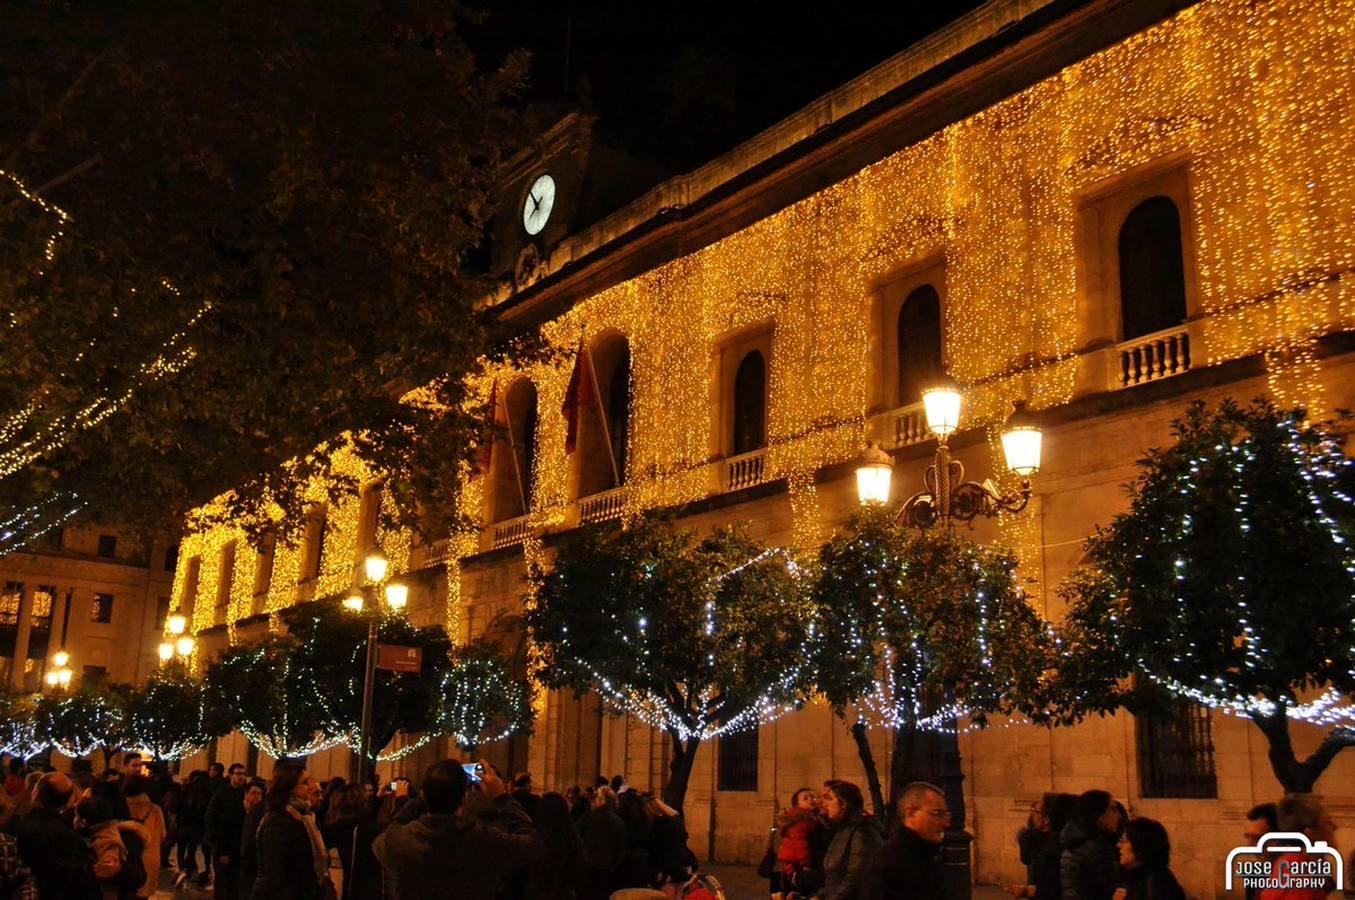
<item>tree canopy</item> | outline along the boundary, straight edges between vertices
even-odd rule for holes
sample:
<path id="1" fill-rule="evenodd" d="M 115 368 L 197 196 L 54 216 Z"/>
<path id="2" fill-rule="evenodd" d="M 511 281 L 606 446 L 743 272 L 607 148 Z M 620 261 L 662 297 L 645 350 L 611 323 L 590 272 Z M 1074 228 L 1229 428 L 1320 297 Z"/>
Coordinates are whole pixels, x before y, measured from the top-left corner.
<path id="1" fill-rule="evenodd" d="M 528 625 L 542 652 L 542 678 L 549 686 L 597 691 L 612 710 L 629 713 L 667 732 L 675 747 L 671 776 L 662 793 L 667 804 L 681 808 L 694 756 L 701 742 L 729 731 L 769 721 L 801 702 L 812 676 L 803 652 L 813 625 L 812 609 L 794 563 L 781 550 L 768 550 L 737 528 L 719 529 L 703 539 L 658 516 L 646 516 L 625 528 L 601 527 L 578 530 L 561 542 L 552 570 L 533 572 L 534 596 L 528 600 Z"/>
<path id="2" fill-rule="evenodd" d="M 847 527 L 821 548 L 814 599 L 823 623 L 813 642 L 817 687 L 840 717 L 850 722 L 877 807 L 882 805 L 878 777 L 866 733 L 868 726 L 897 728 L 893 790 L 926 773 L 907 771 L 911 759 L 907 744 L 913 732 L 950 729 L 961 716 L 982 727 L 993 712 L 1045 720 L 1046 674 L 1054 668 L 1056 655 L 1052 631 L 1030 604 L 1015 578 L 1017 560 L 1010 550 L 980 545 L 941 529 L 918 531 L 901 524 L 891 509 L 862 509 Z"/>
<path id="3" fill-rule="evenodd" d="M 1061 679 L 1065 707 L 1075 711 L 1133 705 L 1137 689 L 1158 685 L 1186 698 L 1252 718 L 1268 740 L 1273 771 L 1287 791 L 1308 791 L 1339 750 L 1352 742 L 1350 697 L 1355 688 L 1355 468 L 1344 454 L 1344 434 L 1335 427 L 1308 423 L 1300 410 L 1286 411 L 1260 399 L 1244 407 L 1228 400 L 1213 408 L 1196 402 L 1172 426 L 1173 443 L 1149 452 L 1131 489 L 1130 507 L 1088 541 L 1087 555 L 1093 566 L 1064 585 L 1070 606 L 1066 631 L 1068 653 Z M 1316 753 L 1302 761 L 1295 757 L 1288 723 L 1295 719 L 1333 727 Z"/>
<path id="4" fill-rule="evenodd" d="M 0 311 L 7 351 L 0 363 L 0 465 L 17 449 L 42 451 L 15 469 L 0 468 L 0 505 L 18 512 L 72 505 L 134 525 L 162 526 L 224 491 L 232 490 L 224 516 L 262 530 L 271 500 L 296 522 L 308 478 L 327 473 L 331 438 L 352 432 L 360 454 L 384 473 L 408 525 L 422 500 L 424 518 L 447 517 L 458 468 L 483 420 L 467 402 L 463 378 L 485 348 L 485 328 L 473 305 L 485 290 L 477 255 L 490 210 L 498 162 L 519 143 L 512 99 L 524 68 L 514 54 L 493 71 L 480 71 L 460 35 L 466 12 L 455 3 L 348 1 L 324 4 L 237 3 L 26 4 L 9 11 L 0 62 L 0 261 Z M 404 391 L 427 383 L 432 403 L 400 403 Z M 96 423 L 75 421 L 86 411 L 106 409 Z"/>
<path id="5" fill-rule="evenodd" d="M 512 671 L 512 663 L 491 640 L 481 637 L 453 650 L 449 666 L 444 675 L 437 704 L 437 730 L 452 736 L 461 749 L 473 753 L 482 745 L 495 742 L 515 733 L 532 733 L 534 684 Z"/>

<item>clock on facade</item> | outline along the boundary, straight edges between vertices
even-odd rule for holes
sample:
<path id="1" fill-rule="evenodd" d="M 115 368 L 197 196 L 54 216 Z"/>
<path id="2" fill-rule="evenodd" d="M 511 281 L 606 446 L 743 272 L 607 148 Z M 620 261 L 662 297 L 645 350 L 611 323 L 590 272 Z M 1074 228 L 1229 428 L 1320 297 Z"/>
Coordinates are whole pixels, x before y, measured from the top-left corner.
<path id="1" fill-rule="evenodd" d="M 524 201 L 523 216 L 523 226 L 528 235 L 536 235 L 545 227 L 553 207 L 556 187 L 553 177 L 548 174 L 542 174 L 532 184 Z"/>

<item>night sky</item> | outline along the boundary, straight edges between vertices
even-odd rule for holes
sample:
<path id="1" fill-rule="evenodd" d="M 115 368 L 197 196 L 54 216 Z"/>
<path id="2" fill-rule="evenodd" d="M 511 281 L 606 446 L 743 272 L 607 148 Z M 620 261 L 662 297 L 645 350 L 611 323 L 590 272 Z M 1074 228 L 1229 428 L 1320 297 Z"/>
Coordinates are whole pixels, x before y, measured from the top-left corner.
<path id="1" fill-rule="evenodd" d="M 809 101 L 868 69 L 978 5 L 977 0 L 942 0 L 923 6 L 909 2 L 796 4 L 750 0 L 650 3 L 616 0 L 587 3 L 550 3 L 539 0 L 493 0 L 486 22 L 467 31 L 478 56 L 488 64 L 517 46 L 534 54 L 527 100 L 538 102 L 574 102 L 600 114 L 600 135 L 612 145 L 677 172 L 693 169 L 804 106 Z"/>

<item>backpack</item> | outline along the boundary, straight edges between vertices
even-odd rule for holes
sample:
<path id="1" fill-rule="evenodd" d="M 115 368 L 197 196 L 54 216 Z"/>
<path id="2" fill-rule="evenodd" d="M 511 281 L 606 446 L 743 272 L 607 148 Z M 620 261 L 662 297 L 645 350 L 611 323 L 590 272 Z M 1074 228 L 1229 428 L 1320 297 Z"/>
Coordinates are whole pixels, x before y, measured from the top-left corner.
<path id="1" fill-rule="evenodd" d="M 142 857 L 145 847 L 145 843 L 139 834 L 124 830 L 120 832 L 127 854 L 119 873 L 110 880 L 110 886 L 117 888 L 120 895 L 136 895 L 146 883 L 148 875 Z"/>

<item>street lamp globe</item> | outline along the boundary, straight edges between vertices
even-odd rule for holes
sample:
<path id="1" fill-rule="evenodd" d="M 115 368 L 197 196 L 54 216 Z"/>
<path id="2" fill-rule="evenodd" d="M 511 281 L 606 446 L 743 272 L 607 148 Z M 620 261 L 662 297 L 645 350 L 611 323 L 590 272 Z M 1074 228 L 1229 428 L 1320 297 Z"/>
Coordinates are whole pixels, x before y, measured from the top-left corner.
<path id="1" fill-rule="evenodd" d="M 66 667 L 69 661 L 69 654 L 64 650 L 58 650 L 53 656 L 53 662 L 56 667 L 61 668 Z"/>
<path id="2" fill-rule="evenodd" d="M 162 662 L 167 662 L 172 659 L 175 653 L 175 645 L 170 642 L 163 642 L 159 644 L 158 652 L 159 657 Z"/>
<path id="3" fill-rule="evenodd" d="M 884 504 L 888 502 L 892 477 L 893 459 L 873 441 L 868 443 L 866 448 L 858 459 L 856 470 L 858 497 L 861 504 Z"/>
<path id="4" fill-rule="evenodd" d="M 385 554 L 379 548 L 375 548 L 365 556 L 364 567 L 367 580 L 372 583 L 379 583 L 384 580 L 388 566 L 388 560 Z"/>
<path id="5" fill-rule="evenodd" d="M 944 438 L 954 433 L 958 428 L 962 398 L 960 387 L 952 378 L 943 375 L 930 386 L 922 391 L 922 396 L 928 428 L 937 438 Z"/>
<path id="6" fill-rule="evenodd" d="M 1042 434 L 1037 416 L 1026 408 L 1026 401 L 1016 401 L 1014 411 L 1005 424 L 1001 438 L 1005 457 L 1009 469 L 1021 477 L 1026 478 L 1036 473 L 1040 467 L 1042 444 Z"/>
<path id="7" fill-rule="evenodd" d="M 385 595 L 386 601 L 390 608 L 398 611 L 404 609 L 407 603 L 408 595 L 408 586 L 401 582 L 396 581 L 387 585 L 385 589 Z"/>
<path id="8" fill-rule="evenodd" d="M 173 635 L 181 635 L 185 633 L 187 622 L 186 617 L 182 614 L 177 612 L 168 616 L 166 621 L 168 632 Z"/>
<path id="9" fill-rule="evenodd" d="M 189 656 L 194 652 L 195 646 L 195 642 L 193 638 L 188 636 L 184 636 L 179 638 L 176 644 L 177 653 L 182 656 Z"/>
<path id="10" fill-rule="evenodd" d="M 45 681 L 49 687 L 56 687 L 59 683 L 59 675 L 56 670 L 48 671 L 45 677 Z"/>
<path id="11" fill-rule="evenodd" d="M 364 599 L 362 593 L 355 590 L 343 599 L 343 605 L 349 610 L 356 613 L 361 612 L 364 607 Z"/>
<path id="12" fill-rule="evenodd" d="M 72 670 L 68 668 L 62 668 L 56 673 L 59 686 L 63 688 L 69 687 L 73 676 Z"/>

